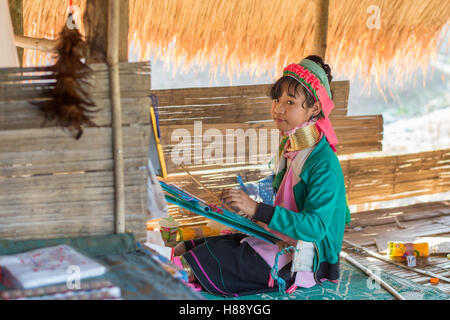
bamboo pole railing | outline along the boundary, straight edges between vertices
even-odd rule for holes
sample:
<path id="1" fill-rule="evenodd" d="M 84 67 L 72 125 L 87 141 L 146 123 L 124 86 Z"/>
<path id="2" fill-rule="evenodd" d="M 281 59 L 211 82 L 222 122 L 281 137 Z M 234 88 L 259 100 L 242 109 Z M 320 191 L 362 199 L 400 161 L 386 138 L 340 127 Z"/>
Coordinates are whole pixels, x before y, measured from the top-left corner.
<path id="1" fill-rule="evenodd" d="M 115 209 L 115 233 L 125 233 L 125 203 L 124 180 L 123 142 L 122 125 L 122 114 L 120 90 L 119 65 L 119 27 L 120 5 L 119 1 L 109 0 L 108 13 L 108 36 L 107 61 L 110 71 L 110 90 L 112 110 L 113 149 L 114 163 Z"/>

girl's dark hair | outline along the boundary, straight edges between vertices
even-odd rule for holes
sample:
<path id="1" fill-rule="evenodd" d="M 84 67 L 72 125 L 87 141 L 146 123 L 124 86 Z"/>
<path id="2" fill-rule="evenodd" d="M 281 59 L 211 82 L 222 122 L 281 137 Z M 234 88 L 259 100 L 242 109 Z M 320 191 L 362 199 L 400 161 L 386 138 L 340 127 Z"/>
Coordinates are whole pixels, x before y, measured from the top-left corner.
<path id="1" fill-rule="evenodd" d="M 297 90 L 300 85 L 306 98 L 305 102 L 307 108 L 311 108 L 315 101 L 314 96 L 309 93 L 297 80 L 291 77 L 287 76 L 283 76 L 274 83 L 271 87 L 269 95 L 273 100 L 278 99 L 282 94 L 282 85 L 287 82 L 288 88 L 288 93 L 295 97 Z M 315 55 L 311 55 L 305 58 L 312 61 L 313 61 L 320 65 L 327 75 L 327 76 L 329 82 L 330 84 L 333 78 L 331 74 L 331 69 L 329 65 L 324 63 L 323 59 L 320 57 Z M 321 112 L 319 117 L 323 116 Z"/>

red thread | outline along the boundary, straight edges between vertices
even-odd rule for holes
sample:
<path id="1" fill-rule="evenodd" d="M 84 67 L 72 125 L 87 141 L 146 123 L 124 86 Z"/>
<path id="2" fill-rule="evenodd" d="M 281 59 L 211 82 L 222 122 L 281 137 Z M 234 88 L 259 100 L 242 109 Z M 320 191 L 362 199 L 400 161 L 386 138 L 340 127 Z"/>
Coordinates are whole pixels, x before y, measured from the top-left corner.
<path id="1" fill-rule="evenodd" d="M 274 280 L 272 276 L 272 275 L 271 273 L 268 281 L 268 285 L 269 287 L 273 287 L 274 285 Z"/>
<path id="2" fill-rule="evenodd" d="M 298 287 L 294 284 L 285 292 L 289 294 L 290 294 L 294 292 L 297 288 Z"/>

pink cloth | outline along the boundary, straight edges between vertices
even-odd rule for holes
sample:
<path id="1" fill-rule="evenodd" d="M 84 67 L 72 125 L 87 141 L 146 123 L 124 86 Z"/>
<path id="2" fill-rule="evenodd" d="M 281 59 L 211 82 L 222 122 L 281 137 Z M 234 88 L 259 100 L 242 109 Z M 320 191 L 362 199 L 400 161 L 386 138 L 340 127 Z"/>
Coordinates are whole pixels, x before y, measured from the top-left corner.
<path id="1" fill-rule="evenodd" d="M 325 117 L 318 119 L 317 123 L 316 123 L 319 130 L 324 133 L 332 149 L 336 152 L 335 146 L 339 143 L 335 133 L 330 120 L 329 119 L 329 115 L 334 108 L 334 103 L 330 97 L 329 98 L 327 91 L 321 84 L 316 92 L 322 107 L 322 111 Z"/>
<path id="2" fill-rule="evenodd" d="M 298 212 L 298 208 L 294 197 L 293 189 L 297 181 L 293 174 L 292 166 L 290 166 L 284 176 L 275 198 L 274 206 L 280 206 L 288 210 Z M 272 269 L 274 265 L 276 256 L 279 251 L 278 246 L 254 237 L 247 237 L 242 240 L 241 243 L 245 241 L 266 261 Z M 289 293 L 295 291 L 295 286 L 307 288 L 314 286 L 316 283 L 314 279 L 314 272 L 297 272 L 294 285 L 288 289 Z M 290 262 L 292 261 L 293 257 L 292 252 L 279 256 L 278 265 L 278 269 L 280 270 Z M 266 227 L 266 229 L 288 243 L 292 246 L 296 247 L 297 240 L 289 237 L 279 232 Z"/>
<path id="3" fill-rule="evenodd" d="M 184 268 L 181 262 L 181 260 L 179 256 L 173 256 L 171 260 L 172 263 L 181 270 L 184 270 Z"/>
<path id="4" fill-rule="evenodd" d="M 296 205 L 295 197 L 293 193 L 293 189 L 297 181 L 293 174 L 292 166 L 290 166 L 284 176 L 281 184 L 276 195 L 274 202 L 274 206 L 280 206 L 288 210 L 298 212 L 297 203 Z M 267 229 L 277 236 L 291 245 L 295 247 L 297 240 L 289 237 L 275 230 Z"/>

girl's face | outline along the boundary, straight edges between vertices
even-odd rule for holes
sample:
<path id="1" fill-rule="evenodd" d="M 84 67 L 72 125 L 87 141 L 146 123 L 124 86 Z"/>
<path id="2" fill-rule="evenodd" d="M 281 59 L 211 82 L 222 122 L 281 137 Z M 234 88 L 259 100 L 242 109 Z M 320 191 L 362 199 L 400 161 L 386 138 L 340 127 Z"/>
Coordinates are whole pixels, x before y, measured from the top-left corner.
<path id="1" fill-rule="evenodd" d="M 289 92 L 288 83 L 286 82 L 282 84 L 281 91 L 282 93 L 278 99 L 273 100 L 271 112 L 277 127 L 279 131 L 288 131 L 310 120 L 313 115 L 319 114 L 320 110 L 320 103 L 316 101 L 311 108 L 307 108 L 305 102 L 306 98 L 300 85 L 298 87 L 295 93 Z"/>

